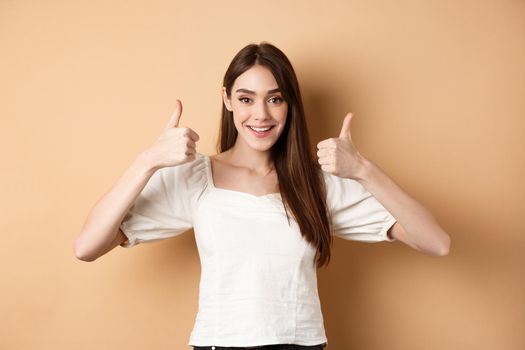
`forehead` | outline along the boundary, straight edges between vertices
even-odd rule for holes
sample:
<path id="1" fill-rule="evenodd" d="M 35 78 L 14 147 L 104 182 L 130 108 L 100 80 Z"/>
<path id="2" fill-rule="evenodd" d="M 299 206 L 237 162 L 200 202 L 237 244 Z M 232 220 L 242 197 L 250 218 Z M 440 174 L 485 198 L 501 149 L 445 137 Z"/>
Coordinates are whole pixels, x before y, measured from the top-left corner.
<path id="1" fill-rule="evenodd" d="M 279 87 L 271 71 L 267 68 L 263 66 L 259 65 L 254 65 L 249 69 L 239 76 L 235 81 L 232 89 L 234 92 L 237 88 L 241 88 L 248 89 L 254 91 L 258 91 L 265 92 L 268 90 L 273 89 Z"/>

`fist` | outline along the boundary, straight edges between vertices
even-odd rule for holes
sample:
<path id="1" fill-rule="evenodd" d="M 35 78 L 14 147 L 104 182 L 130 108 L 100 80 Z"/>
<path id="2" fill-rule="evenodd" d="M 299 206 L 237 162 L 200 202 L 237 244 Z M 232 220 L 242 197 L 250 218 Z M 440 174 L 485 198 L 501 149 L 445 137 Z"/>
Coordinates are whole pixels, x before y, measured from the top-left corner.
<path id="1" fill-rule="evenodd" d="M 341 131 L 339 137 L 326 139 L 317 144 L 318 152 L 317 150 L 318 161 L 322 170 L 343 178 L 359 179 L 361 176 L 365 159 L 358 151 L 352 143 L 351 134 L 351 125 L 352 113 L 347 113 L 344 119 Z"/>
<path id="2" fill-rule="evenodd" d="M 199 139 L 198 134 L 188 127 L 179 127 L 180 118 L 182 113 L 182 103 L 177 98 L 175 110 L 171 116 L 162 133 L 157 140 L 146 152 L 151 159 L 156 168 L 175 166 L 195 160 L 196 154 L 196 143 Z"/>

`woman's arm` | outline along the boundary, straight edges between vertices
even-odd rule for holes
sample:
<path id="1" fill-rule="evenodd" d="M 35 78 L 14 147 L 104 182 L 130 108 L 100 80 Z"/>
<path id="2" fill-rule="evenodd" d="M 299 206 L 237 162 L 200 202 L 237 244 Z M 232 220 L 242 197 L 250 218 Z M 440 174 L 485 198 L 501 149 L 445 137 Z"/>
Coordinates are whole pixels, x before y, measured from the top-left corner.
<path id="1" fill-rule="evenodd" d="M 390 235 L 412 247 L 417 250 L 430 255 L 443 256 L 448 254 L 450 247 L 450 237 L 441 227 L 429 211 L 421 204 L 411 197 L 405 192 L 372 161 L 362 158 L 361 175 L 355 179 L 362 185 L 395 217 L 397 221 L 389 231 Z"/>
<path id="2" fill-rule="evenodd" d="M 182 111 L 182 102 L 178 99 L 175 110 L 161 135 L 151 147 L 140 153 L 132 164 L 115 184 L 96 204 L 89 214 L 84 227 L 74 243 L 75 254 L 78 259 L 86 261 L 92 261 L 103 255 L 127 240 L 120 228 L 120 224 L 150 179 L 157 170 L 164 167 L 176 166 L 196 159 L 196 143 L 199 139 L 198 134 L 190 128 L 178 126 Z"/>
<path id="3" fill-rule="evenodd" d="M 329 138 L 318 143 L 318 155 L 322 170 L 329 172 L 337 176 L 356 180 L 369 192 L 398 220 L 388 231 L 388 235 L 395 238 L 420 251 L 432 255 L 443 256 L 448 254 L 450 246 L 450 237 L 440 226 L 428 210 L 405 192 L 374 163 L 368 160 L 360 154 L 353 144 L 351 137 L 351 121 L 353 117 L 353 113 L 347 113 L 343 121 L 342 129 L 338 138 Z"/>
<path id="4" fill-rule="evenodd" d="M 84 261 L 93 261 L 95 260 L 126 240 L 119 228 L 120 224 L 138 196 L 144 188 L 148 181 L 157 169 L 153 164 L 146 152 L 142 152 L 113 186 L 95 205 L 89 214 L 80 235 L 76 239 L 74 243 L 74 251 L 77 258 Z"/>

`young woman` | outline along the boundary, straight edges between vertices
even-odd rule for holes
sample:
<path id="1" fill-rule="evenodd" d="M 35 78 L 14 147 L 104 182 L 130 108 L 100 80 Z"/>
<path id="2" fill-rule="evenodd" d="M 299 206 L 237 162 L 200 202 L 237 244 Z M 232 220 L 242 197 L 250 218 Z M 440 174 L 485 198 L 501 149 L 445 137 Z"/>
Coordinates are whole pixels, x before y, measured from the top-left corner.
<path id="1" fill-rule="evenodd" d="M 188 344 L 196 349 L 323 349 L 327 344 L 317 287 L 316 268 L 329 264 L 333 234 L 346 239 L 370 242 L 399 240 L 418 250 L 435 255 L 447 255 L 451 240 L 424 207 L 405 193 L 372 162 L 364 158 L 353 146 L 350 135 L 351 114 L 346 115 L 339 137 L 318 142 L 317 158 L 312 155 L 299 85 L 291 64 L 283 52 L 267 42 L 245 46 L 233 59 L 224 76 L 222 92 L 222 117 L 216 155 L 208 156 L 196 152 L 197 133 L 188 127 L 178 127 L 183 107 L 178 99 L 175 111 L 159 139 L 141 154 L 114 186 L 95 206 L 75 244 L 75 254 L 81 260 L 92 261 L 119 245 L 126 247 L 168 238 L 193 228 L 202 267 L 199 295 L 199 308 Z"/>

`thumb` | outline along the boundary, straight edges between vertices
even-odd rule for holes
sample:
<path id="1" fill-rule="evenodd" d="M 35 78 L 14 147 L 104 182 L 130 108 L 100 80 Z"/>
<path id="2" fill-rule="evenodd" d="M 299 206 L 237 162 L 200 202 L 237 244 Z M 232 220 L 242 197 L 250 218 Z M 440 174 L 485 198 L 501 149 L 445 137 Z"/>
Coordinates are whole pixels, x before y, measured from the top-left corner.
<path id="1" fill-rule="evenodd" d="M 339 138 L 347 138 L 351 140 L 351 134 L 350 130 L 351 126 L 351 121 L 353 114 L 348 112 L 344 119 L 342 128 L 340 133 Z"/>
<path id="2" fill-rule="evenodd" d="M 173 128 L 174 127 L 178 127 L 178 126 L 182 112 L 182 105 L 181 101 L 177 98 L 175 109 L 173 113 L 170 118 L 169 122 L 166 125 L 165 129 Z"/>

